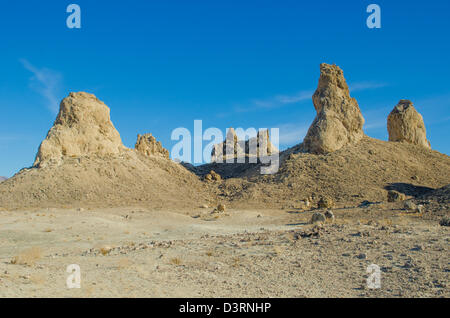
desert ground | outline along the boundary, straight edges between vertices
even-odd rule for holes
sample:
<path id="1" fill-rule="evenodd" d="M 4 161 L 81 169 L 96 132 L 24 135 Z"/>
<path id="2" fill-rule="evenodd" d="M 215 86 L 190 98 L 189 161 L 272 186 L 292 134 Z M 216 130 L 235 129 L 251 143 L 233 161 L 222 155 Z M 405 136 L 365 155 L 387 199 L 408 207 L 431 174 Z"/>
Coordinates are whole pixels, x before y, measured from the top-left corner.
<path id="1" fill-rule="evenodd" d="M 40 209 L 18 212 L 0 211 L 0 297 L 449 297 L 449 276 L 450 270 L 449 247 L 449 227 L 440 225 L 436 217 L 406 211 L 397 203 L 381 203 L 362 207 L 334 209 L 335 220 L 321 225 L 309 224 L 313 212 L 293 209 L 279 210 L 266 209 L 250 210 L 231 209 L 221 213 L 212 213 L 212 208 L 200 208 L 190 211 L 147 210 L 143 208 L 81 209 Z M 66 267 L 71 264 L 79 264 L 81 271 L 81 289 L 68 289 Z M 369 289 L 366 284 L 367 266 L 375 264 L 381 268 L 381 289 Z M 448 206 L 436 206 L 448 214 Z"/>

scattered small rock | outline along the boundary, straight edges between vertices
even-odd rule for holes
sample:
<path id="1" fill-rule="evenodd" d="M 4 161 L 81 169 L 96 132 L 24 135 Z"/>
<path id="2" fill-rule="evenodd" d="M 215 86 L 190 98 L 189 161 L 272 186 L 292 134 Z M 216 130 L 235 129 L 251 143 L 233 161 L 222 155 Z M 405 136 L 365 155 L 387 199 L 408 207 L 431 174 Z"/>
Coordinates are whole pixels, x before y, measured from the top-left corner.
<path id="1" fill-rule="evenodd" d="M 445 216 L 440 220 L 439 224 L 442 226 L 450 226 L 450 217 L 446 216 Z"/>
<path id="2" fill-rule="evenodd" d="M 416 212 L 420 213 L 418 214 L 423 214 L 423 213 L 425 209 L 423 205 L 418 205 L 416 209 Z"/>
<path id="3" fill-rule="evenodd" d="M 411 250 L 414 251 L 422 251 L 424 250 L 423 246 L 419 245 L 414 246 Z"/>
<path id="4" fill-rule="evenodd" d="M 373 203 L 367 200 L 365 200 L 358 206 L 362 208 L 364 207 L 368 207 Z"/>
<path id="5" fill-rule="evenodd" d="M 310 206 L 311 205 L 309 200 L 307 199 L 303 200 L 301 200 L 300 203 L 300 209 L 301 209 L 305 210 L 309 208 Z"/>
<path id="6" fill-rule="evenodd" d="M 405 268 L 413 268 L 417 266 L 415 262 L 414 261 L 410 259 L 411 260 L 407 260 L 403 266 Z"/>
<path id="7" fill-rule="evenodd" d="M 100 248 L 100 253 L 104 256 L 108 255 L 111 251 L 113 248 L 110 246 L 104 246 Z"/>
<path id="8" fill-rule="evenodd" d="M 333 221 L 334 221 L 335 217 L 332 211 L 331 210 L 327 210 L 325 213 L 325 217 L 330 220 Z"/>
<path id="9" fill-rule="evenodd" d="M 417 208 L 416 204 L 410 200 L 404 202 L 404 209 L 411 211 L 415 211 Z"/>

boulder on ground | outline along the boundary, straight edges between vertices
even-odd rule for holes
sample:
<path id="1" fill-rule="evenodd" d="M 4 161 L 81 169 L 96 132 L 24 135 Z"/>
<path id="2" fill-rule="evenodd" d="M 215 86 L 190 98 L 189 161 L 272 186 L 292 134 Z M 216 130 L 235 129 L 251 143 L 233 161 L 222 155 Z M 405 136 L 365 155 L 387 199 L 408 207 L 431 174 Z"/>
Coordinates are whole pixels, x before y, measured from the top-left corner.
<path id="1" fill-rule="evenodd" d="M 322 223 L 326 222 L 326 217 L 323 213 L 317 212 L 315 212 L 312 216 L 311 218 L 311 222 L 312 224 L 320 222 L 322 222 Z"/>
<path id="2" fill-rule="evenodd" d="M 221 181 L 222 179 L 220 175 L 221 174 L 216 173 L 215 171 L 211 170 L 210 173 L 205 176 L 205 180 L 208 181 Z"/>
<path id="3" fill-rule="evenodd" d="M 404 201 L 406 198 L 405 194 L 393 190 L 389 190 L 388 193 L 388 202 L 395 202 Z"/>
<path id="4" fill-rule="evenodd" d="M 431 148 L 430 144 L 426 137 L 426 130 L 423 118 L 414 107 L 412 102 L 408 100 L 401 100 L 394 108 L 389 115 L 387 121 L 387 126 L 389 134 L 389 141 L 396 142 L 405 142 L 422 146 L 427 148 Z"/>
<path id="5" fill-rule="evenodd" d="M 169 159 L 169 151 L 163 147 L 161 143 L 157 141 L 155 137 L 150 134 L 146 134 L 142 135 L 138 135 L 137 140 L 135 145 L 135 149 L 139 152 L 147 156 L 160 156 L 164 158 Z"/>
<path id="6" fill-rule="evenodd" d="M 72 93 L 61 102 L 59 113 L 45 140 L 40 145 L 39 150 L 35 159 L 34 166 L 42 166 L 49 162 L 59 163 L 65 157 L 101 156 L 116 155 L 122 152 L 125 148 L 122 143 L 120 135 L 113 125 L 110 118 L 110 109 L 102 102 L 93 95 L 84 92 Z"/>
<path id="7" fill-rule="evenodd" d="M 414 211 L 417 209 L 417 206 L 413 201 L 409 200 L 404 202 L 404 208 L 405 210 Z"/>
<path id="8" fill-rule="evenodd" d="M 332 221 L 334 221 L 335 217 L 333 212 L 331 210 L 327 210 L 324 215 L 325 215 L 326 218 Z"/>
<path id="9" fill-rule="evenodd" d="M 364 136 L 363 128 L 364 120 L 357 102 L 354 98 L 350 97 L 349 89 L 344 77 L 343 71 L 337 66 L 324 63 L 320 65 L 321 72 L 318 87 L 313 96 L 313 102 L 317 115 L 309 129 L 301 147 L 301 150 L 312 153 L 321 154 L 333 152 L 349 144 L 354 144 L 359 142 Z"/>
<path id="10" fill-rule="evenodd" d="M 318 204 L 318 208 L 320 209 L 324 209 L 324 208 L 328 209 L 329 208 L 333 208 L 334 206 L 334 202 L 331 198 L 327 197 L 323 197 L 319 200 Z"/>

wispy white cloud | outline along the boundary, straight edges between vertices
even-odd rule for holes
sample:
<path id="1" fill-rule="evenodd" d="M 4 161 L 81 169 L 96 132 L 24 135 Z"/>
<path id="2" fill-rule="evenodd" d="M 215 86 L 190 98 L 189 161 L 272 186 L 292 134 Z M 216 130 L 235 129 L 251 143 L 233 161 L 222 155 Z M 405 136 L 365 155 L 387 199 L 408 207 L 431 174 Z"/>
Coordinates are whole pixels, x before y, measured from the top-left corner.
<path id="1" fill-rule="evenodd" d="M 381 129 L 386 129 L 387 126 L 386 119 L 380 119 L 376 120 L 372 120 L 364 125 L 363 129 L 367 131 L 371 131 L 376 130 L 377 131 Z"/>
<path id="2" fill-rule="evenodd" d="M 378 82 L 364 81 L 362 82 L 357 82 L 349 85 L 349 90 L 352 92 L 362 91 L 381 88 L 388 86 L 388 84 L 386 83 Z"/>
<path id="3" fill-rule="evenodd" d="M 296 144 L 301 143 L 305 136 L 309 128 L 309 124 L 289 123 L 285 123 L 287 124 L 278 125 L 279 131 L 279 142 L 280 146 L 285 145 L 292 145 Z"/>
<path id="4" fill-rule="evenodd" d="M 240 104 L 234 107 L 234 110 L 239 113 L 246 112 L 265 110 L 269 110 L 279 108 L 287 105 L 299 103 L 306 101 L 310 101 L 314 92 L 313 90 L 304 90 L 292 95 L 278 95 L 265 99 L 254 99 L 250 101 L 247 105 Z M 357 82 L 350 85 L 349 88 L 351 92 L 355 92 L 376 89 L 388 86 L 388 84 L 379 82 L 367 81 Z"/>
<path id="5" fill-rule="evenodd" d="M 293 95 L 278 95 L 272 98 L 265 100 L 255 100 L 253 101 L 254 105 L 255 105 L 261 108 L 274 108 L 279 107 L 284 105 L 298 103 L 306 100 L 310 100 L 313 93 L 312 91 L 303 91 Z"/>
<path id="6" fill-rule="evenodd" d="M 245 106 L 239 105 L 234 108 L 236 112 L 247 112 L 261 110 L 268 110 L 281 107 L 286 105 L 298 103 L 311 99 L 313 91 L 302 91 L 298 93 L 293 95 L 277 95 L 273 97 L 265 99 L 257 99 L 251 100 L 249 104 Z"/>
<path id="7" fill-rule="evenodd" d="M 26 70 L 30 71 L 33 75 L 30 79 L 30 87 L 42 96 L 45 100 L 46 107 L 54 113 L 58 113 L 59 103 L 59 92 L 61 88 L 62 79 L 62 75 L 55 71 L 51 70 L 47 68 L 39 68 L 32 65 L 29 61 L 25 59 L 21 59 L 20 61 Z"/>
<path id="8" fill-rule="evenodd" d="M 0 142 L 9 142 L 16 141 L 23 138 L 22 136 L 14 135 L 6 134 L 8 135 L 0 135 Z"/>

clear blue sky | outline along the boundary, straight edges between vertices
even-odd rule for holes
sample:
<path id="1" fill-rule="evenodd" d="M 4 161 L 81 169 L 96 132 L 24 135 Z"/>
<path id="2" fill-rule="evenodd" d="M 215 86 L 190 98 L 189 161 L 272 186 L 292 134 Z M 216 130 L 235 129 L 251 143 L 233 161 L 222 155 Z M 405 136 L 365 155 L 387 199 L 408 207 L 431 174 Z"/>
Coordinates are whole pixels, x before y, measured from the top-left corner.
<path id="1" fill-rule="evenodd" d="M 126 146 L 133 147 L 137 133 L 151 132 L 170 150 L 175 142 L 170 140 L 170 133 L 177 127 L 193 128 L 193 119 L 202 119 L 204 127 L 217 127 L 223 130 L 227 127 L 280 127 L 282 149 L 301 142 L 315 114 L 310 96 L 317 86 L 320 62 L 335 63 L 341 67 L 366 119 L 365 132 L 372 137 L 387 140 L 386 118 L 391 109 L 403 98 L 411 99 L 424 117 L 432 147 L 449 155 L 450 89 L 448 77 L 450 73 L 450 0 L 299 1 L 198 0 L 122 1 L 89 0 L 55 1 L 1 1 L 0 5 L 0 175 L 11 176 L 20 169 L 31 165 L 38 147 L 54 120 L 59 101 L 71 91 L 85 91 L 93 93 L 111 108 L 112 119 Z M 382 29 L 375 30 L 366 28 L 366 6 L 371 3 L 380 4 L 382 12 Z M 71 3 L 79 4 L 82 11 L 82 29 L 75 30 L 66 28 L 66 7 Z"/>

